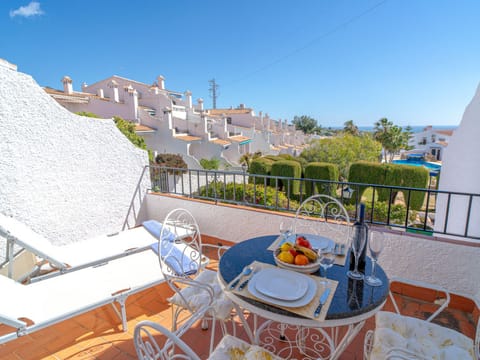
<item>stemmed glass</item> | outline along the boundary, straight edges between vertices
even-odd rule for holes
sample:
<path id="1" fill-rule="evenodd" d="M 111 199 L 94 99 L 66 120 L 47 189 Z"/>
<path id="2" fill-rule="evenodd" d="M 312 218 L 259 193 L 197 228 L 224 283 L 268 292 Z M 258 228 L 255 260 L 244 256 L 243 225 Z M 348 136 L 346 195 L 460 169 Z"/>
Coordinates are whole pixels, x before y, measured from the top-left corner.
<path id="1" fill-rule="evenodd" d="M 347 273 L 348 277 L 354 280 L 364 280 L 364 275 L 358 271 L 358 264 L 359 258 L 365 246 L 366 239 L 366 235 L 363 229 L 361 229 L 359 234 L 353 230 L 351 233 L 351 245 L 354 253 L 355 259 L 355 264 L 354 271 L 349 270 Z"/>
<path id="2" fill-rule="evenodd" d="M 369 247 L 370 253 L 372 260 L 372 274 L 366 277 L 365 278 L 366 283 L 371 286 L 382 286 L 382 280 L 375 276 L 375 271 L 376 267 L 375 266 L 377 262 L 378 258 L 384 247 L 384 233 L 376 231 L 370 231 Z"/>
<path id="3" fill-rule="evenodd" d="M 280 223 L 280 227 L 279 228 L 281 235 L 283 239 L 284 240 L 288 239 L 288 238 L 292 233 L 293 232 L 292 223 L 291 221 L 285 220 Z"/>
<path id="4" fill-rule="evenodd" d="M 334 251 L 335 250 L 330 247 L 326 247 L 328 248 L 320 249 L 318 252 L 320 262 L 320 266 L 324 269 L 324 280 L 322 280 L 323 285 L 328 285 L 329 283 L 327 276 L 327 269 L 333 266 L 334 264 L 336 255 Z"/>

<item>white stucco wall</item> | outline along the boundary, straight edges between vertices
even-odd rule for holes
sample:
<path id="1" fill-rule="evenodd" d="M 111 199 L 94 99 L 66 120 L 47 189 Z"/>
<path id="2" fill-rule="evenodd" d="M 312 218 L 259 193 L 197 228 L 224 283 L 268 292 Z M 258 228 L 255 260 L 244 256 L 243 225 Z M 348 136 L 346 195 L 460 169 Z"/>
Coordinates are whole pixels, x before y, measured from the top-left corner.
<path id="1" fill-rule="evenodd" d="M 480 292 L 480 283 L 479 279 L 480 269 L 480 246 L 451 243 L 439 239 L 416 236 L 407 233 L 387 232 L 385 247 L 378 261 L 390 277 L 396 276 L 425 281 L 443 286 L 458 294 L 465 294 L 473 296 Z M 168 212 L 175 208 L 181 207 L 191 211 L 198 223 L 202 233 L 208 235 L 235 242 L 258 236 L 278 233 L 279 225 L 286 215 L 275 214 L 246 209 L 237 209 L 230 207 L 178 198 L 150 194 L 146 196 L 145 206 L 142 213 L 142 220 L 151 219 L 162 220 Z"/>
<path id="2" fill-rule="evenodd" d="M 70 113 L 56 102 L 28 75 L 0 66 L 0 212 L 18 219 L 57 245 L 95 236 L 119 231 L 127 214 L 128 208 L 143 168 L 148 162 L 147 153 L 133 146 L 130 142 L 116 127 L 113 121 L 87 118 Z"/>
<path id="3" fill-rule="evenodd" d="M 479 149 L 480 129 L 480 84 L 472 100 L 465 110 L 461 123 L 450 139 L 448 149 L 444 156 L 439 186 L 440 190 L 455 192 L 480 194 L 480 166 L 480 153 Z M 458 234 L 464 234 L 469 198 L 464 196 L 452 196 L 449 207 L 453 210 L 448 213 L 447 232 Z M 470 236 L 480 237 L 480 197 L 474 197 L 472 201 L 472 207 L 468 232 Z M 444 228 L 448 198 L 444 195 L 440 194 L 437 199 L 435 229 L 440 231 Z"/>

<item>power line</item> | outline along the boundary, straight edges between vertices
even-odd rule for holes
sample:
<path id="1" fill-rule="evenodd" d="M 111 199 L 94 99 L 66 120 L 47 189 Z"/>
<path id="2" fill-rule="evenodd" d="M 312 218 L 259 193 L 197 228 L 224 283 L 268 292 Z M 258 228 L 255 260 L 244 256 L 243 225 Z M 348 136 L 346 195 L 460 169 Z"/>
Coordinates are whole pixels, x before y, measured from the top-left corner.
<path id="1" fill-rule="evenodd" d="M 233 81 L 227 84 L 227 86 L 244 80 L 275 65 L 296 54 L 310 47 L 319 41 L 335 33 L 351 24 L 373 11 L 377 8 L 385 4 L 389 0 L 383 0 L 378 3 L 368 8 L 362 12 L 348 19 L 336 26 L 322 34 L 316 37 L 303 46 L 297 48 L 283 56 L 280 57 L 273 61 L 269 63 L 264 65 L 240 78 Z"/>

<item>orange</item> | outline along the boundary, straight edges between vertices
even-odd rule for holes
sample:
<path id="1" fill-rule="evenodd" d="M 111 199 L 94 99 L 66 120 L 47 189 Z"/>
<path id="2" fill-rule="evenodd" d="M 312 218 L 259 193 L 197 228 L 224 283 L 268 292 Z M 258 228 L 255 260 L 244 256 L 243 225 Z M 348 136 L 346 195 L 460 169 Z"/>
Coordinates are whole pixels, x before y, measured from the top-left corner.
<path id="1" fill-rule="evenodd" d="M 309 260 L 308 259 L 305 255 L 301 254 L 297 254 L 295 257 L 294 261 L 296 265 L 305 265 L 309 264 Z"/>

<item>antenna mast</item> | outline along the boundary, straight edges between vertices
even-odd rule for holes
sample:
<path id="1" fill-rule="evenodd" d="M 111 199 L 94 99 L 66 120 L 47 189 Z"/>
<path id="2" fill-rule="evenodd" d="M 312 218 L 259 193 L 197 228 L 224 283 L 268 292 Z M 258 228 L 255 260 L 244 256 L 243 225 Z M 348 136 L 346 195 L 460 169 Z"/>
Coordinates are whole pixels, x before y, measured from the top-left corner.
<path id="1" fill-rule="evenodd" d="M 213 109 L 216 109 L 216 101 L 218 96 L 217 91 L 217 90 L 219 86 L 216 82 L 214 77 L 213 79 L 209 81 L 210 85 L 209 90 L 210 94 L 210 98 L 211 96 L 213 100 Z"/>

